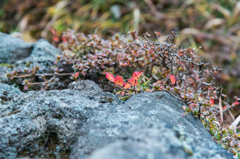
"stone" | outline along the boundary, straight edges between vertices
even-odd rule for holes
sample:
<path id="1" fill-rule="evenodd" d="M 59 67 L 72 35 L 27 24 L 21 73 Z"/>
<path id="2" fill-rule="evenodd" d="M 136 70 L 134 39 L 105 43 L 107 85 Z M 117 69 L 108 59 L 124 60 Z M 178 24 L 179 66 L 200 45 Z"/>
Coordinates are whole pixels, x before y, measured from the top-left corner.
<path id="1" fill-rule="evenodd" d="M 57 56 L 61 54 L 61 50 L 58 49 L 51 45 L 49 42 L 44 39 L 39 39 L 38 41 L 33 44 L 33 48 L 31 53 L 30 56 L 22 60 L 19 59 L 15 64 L 18 66 L 25 65 L 30 62 L 33 66 L 39 65 L 42 68 L 46 71 L 45 69 L 49 69 L 48 66 L 53 66 Z M 48 68 L 43 68 L 43 67 L 47 67 Z"/>
<path id="2" fill-rule="evenodd" d="M 78 90 L 80 91 L 85 90 L 98 91 L 102 91 L 102 89 L 92 81 L 91 80 L 87 80 L 81 81 L 81 80 L 77 82 L 75 82 L 75 81 L 69 84 L 68 88 L 74 90 Z"/>
<path id="3" fill-rule="evenodd" d="M 4 33 L 0 33 L 0 64 L 2 63 L 6 63 L 13 64 L 18 60 L 20 60 L 29 57 L 32 52 L 33 46 L 33 45 L 26 42 L 25 42 L 19 38 L 16 38 Z"/>
<path id="4" fill-rule="evenodd" d="M 13 68 L 12 67 L 8 67 L 11 65 L 7 65 L 1 66 L 0 64 L 0 83 L 4 83 L 11 84 L 11 85 L 15 83 L 15 82 L 10 80 L 7 76 L 7 73 L 11 73 L 13 70 Z"/>
<path id="5" fill-rule="evenodd" d="M 83 91 L 72 90 L 68 89 L 61 91 L 32 91 L 25 93 L 23 93 L 18 89 L 6 84 L 0 84 L 0 152 L 0 158 L 10 158 L 27 157 L 27 156 L 43 158 L 49 158 L 59 156 L 69 156 L 70 150 L 73 144 L 79 135 L 78 135 L 80 127 L 85 123 L 88 118 L 93 115 L 93 109 L 96 109 L 99 105 L 108 104 L 104 101 L 104 97 L 112 98 L 106 93 L 93 91 L 86 89 Z M 115 104 L 121 101 L 116 98 Z"/>
<path id="6" fill-rule="evenodd" d="M 7 158 L 11 159 L 28 157 L 33 158 L 60 158 L 81 159 L 99 159 L 113 157 L 117 159 L 128 158 L 133 158 L 140 159 L 146 157 L 156 158 L 161 155 L 171 158 L 202 158 L 233 158 L 233 155 L 228 152 L 215 143 L 200 121 L 189 114 L 185 117 L 180 116 L 183 112 L 182 103 L 165 92 L 144 93 L 133 96 L 126 101 L 121 101 L 113 94 L 106 92 L 102 92 L 100 88 L 94 82 L 86 80 L 75 82 L 69 85 L 69 89 L 45 91 L 31 91 L 24 93 L 17 88 L 6 84 L 0 84 L 0 158 Z"/>
<path id="7" fill-rule="evenodd" d="M 182 132 L 176 130 L 169 125 L 162 122 L 155 122 L 129 131 L 119 136 L 116 141 L 101 148 L 93 152 L 88 159 L 125 159 L 129 158 L 140 159 L 228 159 L 233 158 L 233 156 L 214 142 L 206 138 L 200 136 Z"/>
<path id="8" fill-rule="evenodd" d="M 189 114 L 185 117 L 181 116 L 184 111 L 182 107 L 184 104 L 165 92 L 155 92 L 153 93 L 145 93 L 136 95 L 128 99 L 124 104 L 115 106 L 108 109 L 99 110 L 93 118 L 89 118 L 85 124 L 81 127 L 79 139 L 74 145 L 70 157 L 72 159 L 87 159 L 91 153 L 96 151 L 97 155 L 93 155 L 92 158 L 97 159 L 99 155 L 98 159 L 112 157 L 115 153 L 105 153 L 106 148 L 111 151 L 115 148 L 112 144 L 117 143 L 116 146 L 124 140 L 132 137 L 122 137 L 123 134 L 129 134 L 130 129 L 135 129 L 135 135 L 136 139 L 144 141 L 146 136 L 140 134 L 136 135 L 139 130 L 148 129 L 147 125 L 162 123 L 174 128 L 174 131 L 178 131 L 179 134 L 184 133 L 189 135 L 189 138 L 196 136 L 195 141 L 199 139 L 210 142 L 205 144 L 210 144 L 214 148 L 210 150 L 221 155 L 219 156 L 227 156 L 231 159 L 232 155 L 218 145 L 215 144 L 210 134 L 205 129 L 200 121 Z M 137 143 L 133 145 L 132 152 L 125 151 L 120 149 L 120 152 L 123 152 L 123 155 L 119 154 L 119 158 L 143 158 L 145 157 L 130 156 L 139 151 L 138 150 Z M 160 146 L 158 151 L 149 145 L 146 138 L 146 143 L 145 152 L 145 156 L 147 151 L 155 151 L 160 154 L 166 152 L 161 152 Z M 159 133 L 158 139 L 162 137 L 162 130 L 157 130 Z M 188 156 L 187 152 L 178 152 L 183 155 L 181 157 Z M 169 145 L 162 145 L 162 148 L 172 146 L 170 142 Z M 192 147 L 196 147 L 198 145 L 191 141 Z M 204 156 L 205 152 L 200 153 L 200 155 Z M 214 157 L 213 153 L 209 153 L 212 155 L 208 155 Z M 169 136 L 169 140 L 174 136 Z M 102 157 L 101 155 L 104 150 L 104 154 Z M 104 148 L 102 151 L 98 149 Z M 157 159 L 159 156 L 154 157 Z M 160 140 L 155 142 L 161 142 Z M 170 154 L 164 154 L 168 156 Z M 154 153 L 150 155 L 156 154 Z"/>
<path id="9" fill-rule="evenodd" d="M 14 70 L 19 70 L 21 74 L 26 67 L 26 69 L 34 67 L 38 65 L 40 68 L 37 73 L 40 74 L 54 73 L 54 70 L 51 68 L 55 65 L 54 63 L 56 59 L 57 56 L 61 54 L 61 50 L 58 49 L 53 46 L 47 41 L 45 39 L 41 39 L 31 45 L 31 50 L 28 51 L 30 51 L 24 59 L 19 56 L 19 58 L 17 58 L 12 62 L 10 66 L 6 65 L 4 66 L 0 66 L 0 81 L 3 83 L 12 84 L 16 84 L 19 88 L 23 89 L 23 87 L 22 83 L 24 79 L 22 78 L 11 80 L 6 77 L 6 73 L 10 73 Z M 52 89 L 56 89 L 65 87 L 65 89 L 70 81 L 69 76 L 62 76 L 64 77 L 60 77 L 59 76 L 60 80 L 59 82 L 54 82 L 49 84 L 49 88 Z M 64 68 L 64 72 L 69 72 L 73 71 L 71 67 L 63 65 L 60 65 L 60 68 Z M 30 87 L 30 90 L 39 90 L 42 88 L 38 85 L 34 85 L 33 87 Z M 21 49 L 16 49 L 16 51 L 12 52 L 11 55 L 15 57 L 14 53 L 18 57 L 18 54 L 21 54 L 17 50 L 21 51 Z M 43 80 L 43 79 L 37 77 L 36 76 L 35 81 L 40 82 L 44 81 Z M 3 47 L 7 47 L 6 52 L 11 48 L 10 43 L 8 47 L 8 45 L 4 45 Z M 15 41 L 22 40 L 17 38 L 11 37 L 12 41 Z M 6 34 L 5 36 L 10 36 Z M 12 42 L 13 46 L 15 44 Z"/>

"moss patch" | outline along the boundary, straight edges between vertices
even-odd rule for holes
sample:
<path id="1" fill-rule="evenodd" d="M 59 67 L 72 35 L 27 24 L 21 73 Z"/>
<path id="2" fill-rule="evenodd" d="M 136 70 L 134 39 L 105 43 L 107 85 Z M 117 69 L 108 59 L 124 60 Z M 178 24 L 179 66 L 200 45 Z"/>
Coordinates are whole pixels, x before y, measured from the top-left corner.
<path id="1" fill-rule="evenodd" d="M 13 69 L 15 66 L 7 63 L 1 63 L 0 66 L 5 66 L 5 67 Z"/>

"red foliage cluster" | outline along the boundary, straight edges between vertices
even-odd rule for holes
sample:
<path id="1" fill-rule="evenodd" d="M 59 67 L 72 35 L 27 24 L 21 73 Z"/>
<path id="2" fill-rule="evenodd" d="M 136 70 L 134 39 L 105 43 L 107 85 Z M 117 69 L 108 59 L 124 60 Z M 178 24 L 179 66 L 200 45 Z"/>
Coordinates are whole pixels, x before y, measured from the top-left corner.
<path id="1" fill-rule="evenodd" d="M 148 66 L 150 71 L 148 75 L 151 80 L 149 85 L 138 85 L 129 93 L 126 95 L 139 93 L 145 91 L 151 92 L 156 91 L 163 91 L 167 92 L 174 97 L 184 102 L 188 107 L 183 106 L 183 108 L 186 112 L 183 116 L 187 115 L 189 113 L 193 113 L 194 116 L 199 118 L 209 130 L 213 136 L 215 141 L 225 148 L 237 155 L 239 154 L 240 143 L 239 142 L 238 137 L 240 137 L 236 132 L 236 122 L 240 120 L 236 119 L 230 126 L 223 123 L 223 113 L 230 109 L 229 108 L 239 105 L 240 98 L 235 97 L 235 102 L 230 105 L 221 98 L 226 98 L 226 95 L 222 94 L 222 88 L 214 85 L 214 76 L 220 69 L 216 67 L 212 66 L 212 68 L 206 63 L 201 60 L 201 57 L 196 56 L 197 50 L 193 48 L 177 49 L 173 42 L 175 34 L 174 32 L 169 36 L 167 38 L 165 42 L 154 42 L 148 39 L 149 33 L 144 34 L 144 39 L 139 38 L 136 34 L 136 32 L 130 32 L 134 41 L 128 45 L 135 47 L 135 50 L 132 51 L 133 55 L 144 52 L 147 54 L 142 58 L 151 60 L 151 63 L 145 63 L 145 73 Z M 152 69 L 155 65 L 160 71 L 154 74 Z M 105 76 L 109 79 L 114 79 L 113 75 L 109 74 Z M 122 96 L 124 93 L 124 87 L 120 91 Z M 218 101 L 219 105 L 214 105 L 214 101 Z M 116 79 L 114 80 L 109 80 L 116 84 Z M 122 78 L 117 76 L 123 82 Z M 141 83 L 138 77 L 138 83 Z M 225 104 L 224 108 L 221 104 Z M 130 79 L 134 78 L 134 76 Z"/>

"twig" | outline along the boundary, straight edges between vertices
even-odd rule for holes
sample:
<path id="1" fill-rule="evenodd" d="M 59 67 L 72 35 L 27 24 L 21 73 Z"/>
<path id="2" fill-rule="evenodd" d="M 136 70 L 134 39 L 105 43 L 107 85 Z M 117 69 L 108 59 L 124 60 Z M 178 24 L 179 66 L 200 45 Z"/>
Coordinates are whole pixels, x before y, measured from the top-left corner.
<path id="1" fill-rule="evenodd" d="M 160 19 L 164 18 L 164 15 L 162 13 L 158 12 L 156 8 L 152 2 L 150 1 L 152 0 L 144 0 L 146 4 L 147 4 L 151 11 L 156 17 L 156 18 Z"/>

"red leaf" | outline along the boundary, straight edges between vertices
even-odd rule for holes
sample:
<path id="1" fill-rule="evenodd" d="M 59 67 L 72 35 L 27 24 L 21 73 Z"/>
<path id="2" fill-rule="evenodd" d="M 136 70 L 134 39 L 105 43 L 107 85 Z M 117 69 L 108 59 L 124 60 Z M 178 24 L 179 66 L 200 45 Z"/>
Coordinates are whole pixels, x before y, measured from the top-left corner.
<path id="1" fill-rule="evenodd" d="M 239 105 L 239 102 L 234 102 L 233 104 L 234 106 Z"/>
<path id="2" fill-rule="evenodd" d="M 112 82 L 115 82 L 115 80 L 114 76 L 110 73 L 106 72 L 106 78 Z"/>
<path id="3" fill-rule="evenodd" d="M 63 42 L 67 42 L 67 41 L 65 37 L 61 37 Z"/>
<path id="4" fill-rule="evenodd" d="M 76 77 L 74 78 L 77 78 L 79 76 L 79 72 L 78 72 L 72 76 Z"/>
<path id="5" fill-rule="evenodd" d="M 56 31 L 54 29 L 50 28 L 49 27 L 49 31 L 54 35 L 56 35 Z"/>
<path id="6" fill-rule="evenodd" d="M 176 80 L 175 76 L 171 75 L 170 76 L 170 80 L 173 85 L 176 84 Z"/>
<path id="7" fill-rule="evenodd" d="M 53 39 L 53 40 L 57 42 L 59 42 L 59 38 L 55 36 L 51 38 Z"/>
<path id="8" fill-rule="evenodd" d="M 134 73 L 133 71 L 132 77 L 138 80 L 141 75 L 143 72 L 144 71 L 138 72 L 140 71 L 135 71 Z"/>
<path id="9" fill-rule="evenodd" d="M 124 82 L 122 77 L 120 76 L 116 76 L 114 84 L 121 86 L 123 86 L 123 84 Z"/>
<path id="10" fill-rule="evenodd" d="M 138 79 L 137 79 L 133 77 L 127 81 L 129 82 L 129 83 L 134 86 L 138 84 Z"/>
<path id="11" fill-rule="evenodd" d="M 214 100 L 212 99 L 210 99 L 211 103 L 212 106 L 214 104 Z"/>
<path id="12" fill-rule="evenodd" d="M 227 106 L 225 106 L 222 108 L 223 110 L 227 109 Z"/>
<path id="13" fill-rule="evenodd" d="M 126 89 L 131 88 L 130 84 L 128 83 L 124 83 L 123 85 L 123 89 Z"/>

